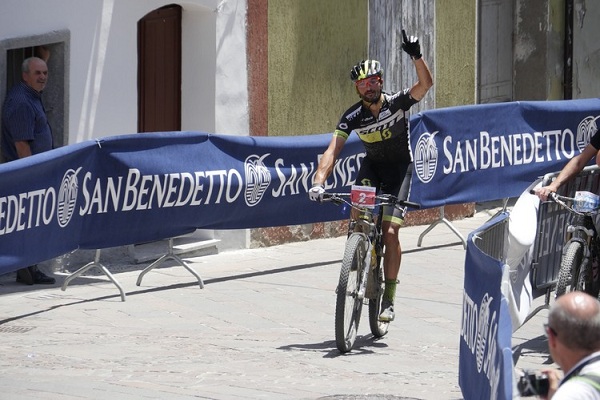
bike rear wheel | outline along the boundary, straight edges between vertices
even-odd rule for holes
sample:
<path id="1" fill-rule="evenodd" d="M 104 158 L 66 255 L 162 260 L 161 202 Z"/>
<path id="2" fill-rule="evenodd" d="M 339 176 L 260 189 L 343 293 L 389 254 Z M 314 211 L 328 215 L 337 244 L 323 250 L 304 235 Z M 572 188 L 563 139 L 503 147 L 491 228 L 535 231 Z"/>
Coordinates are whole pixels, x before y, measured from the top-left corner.
<path id="1" fill-rule="evenodd" d="M 556 288 L 556 298 L 568 292 L 576 290 L 576 286 L 579 282 L 579 268 L 583 259 L 583 255 L 584 251 L 582 242 L 572 241 L 566 245 L 566 246 L 563 250 L 563 254 L 559 271 L 558 282 Z"/>
<path id="2" fill-rule="evenodd" d="M 358 290 L 360 286 L 361 273 L 367 253 L 369 245 L 367 238 L 361 233 L 352 233 L 346 243 L 336 295 L 335 328 L 335 332 L 336 344 L 339 351 L 343 353 L 350 351 L 354 344 L 357 334 L 363 304 L 362 299 L 358 299 Z"/>
<path id="3" fill-rule="evenodd" d="M 371 271 L 369 278 L 372 284 L 376 285 L 375 289 L 376 293 L 373 297 L 369 299 L 369 316 L 370 330 L 374 337 L 379 338 L 387 334 L 389 326 L 389 322 L 380 321 L 379 316 L 381 312 L 381 305 L 385 286 L 384 273 L 383 268 L 380 263 L 380 258 L 378 255 L 377 260 L 377 266 L 374 271 Z"/>

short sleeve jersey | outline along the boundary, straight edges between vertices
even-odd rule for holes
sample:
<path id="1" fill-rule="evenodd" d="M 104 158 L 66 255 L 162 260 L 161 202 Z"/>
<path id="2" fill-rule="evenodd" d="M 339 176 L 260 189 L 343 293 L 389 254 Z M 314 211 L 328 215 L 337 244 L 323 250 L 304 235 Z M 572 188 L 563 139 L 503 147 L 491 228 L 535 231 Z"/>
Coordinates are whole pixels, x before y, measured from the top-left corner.
<path id="1" fill-rule="evenodd" d="M 46 115 L 42 102 L 40 94 L 23 82 L 19 82 L 9 92 L 5 101 L 2 116 L 2 151 L 7 161 L 11 161 L 19 158 L 15 146 L 15 141 L 28 141 L 33 155 L 52 149 L 53 145 L 52 133 Z"/>
<path id="2" fill-rule="evenodd" d="M 409 88 L 391 95 L 383 92 L 383 103 L 378 118 L 374 117 L 370 110 L 363 106 L 362 101 L 357 102 L 344 113 L 337 126 L 334 135 L 347 139 L 352 131 L 356 132 L 364 145 L 367 157 L 376 163 L 412 163 L 412 153 L 410 147 L 408 124 L 406 113 L 417 101 L 410 96 Z"/>

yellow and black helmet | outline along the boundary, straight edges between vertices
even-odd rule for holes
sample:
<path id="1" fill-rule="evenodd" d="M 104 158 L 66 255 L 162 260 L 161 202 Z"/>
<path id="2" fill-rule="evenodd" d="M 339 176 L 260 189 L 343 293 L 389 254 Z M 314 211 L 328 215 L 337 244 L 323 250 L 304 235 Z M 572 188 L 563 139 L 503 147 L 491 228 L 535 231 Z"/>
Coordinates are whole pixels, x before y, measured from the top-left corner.
<path id="1" fill-rule="evenodd" d="M 363 60 L 357 64 L 351 69 L 350 74 L 351 80 L 354 82 L 373 76 L 377 76 L 382 77 L 383 75 L 383 69 L 382 69 L 379 61 L 375 60 Z"/>

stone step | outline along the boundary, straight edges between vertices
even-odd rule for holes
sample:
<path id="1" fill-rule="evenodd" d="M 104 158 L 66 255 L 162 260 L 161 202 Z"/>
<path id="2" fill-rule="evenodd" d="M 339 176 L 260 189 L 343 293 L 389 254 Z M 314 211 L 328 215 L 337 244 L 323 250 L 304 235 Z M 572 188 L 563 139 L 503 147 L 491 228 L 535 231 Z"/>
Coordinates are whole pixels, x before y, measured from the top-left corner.
<path id="1" fill-rule="evenodd" d="M 218 254 L 218 250 L 217 246 L 220 241 L 219 239 L 199 239 L 195 237 L 183 236 L 173 238 L 173 244 L 172 253 L 182 258 L 189 257 L 197 257 L 207 255 Z M 135 263 L 142 263 L 155 260 L 164 255 L 169 253 L 169 238 L 164 240 L 153 242 L 133 245 L 129 246 L 129 252 L 131 257 Z"/>

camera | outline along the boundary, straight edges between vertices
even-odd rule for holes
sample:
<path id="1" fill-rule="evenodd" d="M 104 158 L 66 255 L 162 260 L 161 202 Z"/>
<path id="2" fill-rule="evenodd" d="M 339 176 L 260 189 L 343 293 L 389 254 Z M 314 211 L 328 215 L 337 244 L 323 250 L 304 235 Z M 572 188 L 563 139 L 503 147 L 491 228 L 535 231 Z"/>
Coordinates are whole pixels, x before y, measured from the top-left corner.
<path id="1" fill-rule="evenodd" d="M 523 375 L 519 379 L 517 385 L 520 395 L 525 397 L 530 396 L 544 396 L 548 394 L 549 388 L 549 382 L 548 378 L 546 374 L 536 374 L 535 372 L 531 372 L 525 371 Z"/>

